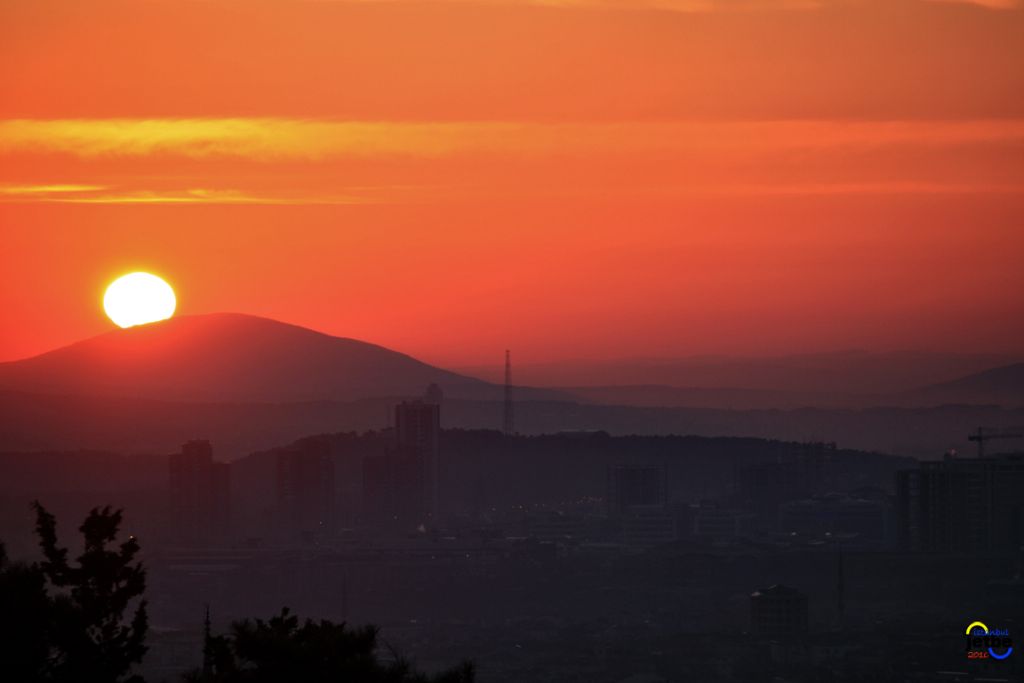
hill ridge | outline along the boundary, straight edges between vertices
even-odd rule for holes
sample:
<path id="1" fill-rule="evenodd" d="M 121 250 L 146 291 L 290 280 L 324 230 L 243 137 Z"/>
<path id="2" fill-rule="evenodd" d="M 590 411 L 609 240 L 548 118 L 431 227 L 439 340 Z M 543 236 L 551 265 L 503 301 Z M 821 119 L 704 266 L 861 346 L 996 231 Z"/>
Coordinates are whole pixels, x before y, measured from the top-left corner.
<path id="1" fill-rule="evenodd" d="M 241 313 L 213 313 L 175 317 L 158 323 L 107 332 L 27 359 L 0 363 L 0 389 L 55 394 L 113 396 L 186 401 L 289 402 L 327 400 L 348 400 L 386 396 L 419 396 L 429 383 L 437 383 L 447 394 L 459 397 L 497 399 L 501 388 L 482 380 L 435 367 L 404 353 L 374 343 L 329 334 L 290 323 Z"/>

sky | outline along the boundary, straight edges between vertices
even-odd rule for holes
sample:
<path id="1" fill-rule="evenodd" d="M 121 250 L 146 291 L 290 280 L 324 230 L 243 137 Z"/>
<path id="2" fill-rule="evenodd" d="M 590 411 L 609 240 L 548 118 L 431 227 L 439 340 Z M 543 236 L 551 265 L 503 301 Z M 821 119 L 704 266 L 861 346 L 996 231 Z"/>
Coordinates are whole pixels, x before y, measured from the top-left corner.
<path id="1" fill-rule="evenodd" d="M 388 346 L 449 367 L 500 361 L 506 347 L 524 361 L 708 354 L 769 355 L 850 349 L 1018 353 L 1024 341 L 1024 8 L 1013 0 L 209 0 L 188 2 L 0 0 L 0 361 L 30 356 L 113 328 L 100 306 L 104 287 L 121 273 L 143 269 L 164 276 L 178 292 L 179 314 L 233 311 L 261 315 Z"/>

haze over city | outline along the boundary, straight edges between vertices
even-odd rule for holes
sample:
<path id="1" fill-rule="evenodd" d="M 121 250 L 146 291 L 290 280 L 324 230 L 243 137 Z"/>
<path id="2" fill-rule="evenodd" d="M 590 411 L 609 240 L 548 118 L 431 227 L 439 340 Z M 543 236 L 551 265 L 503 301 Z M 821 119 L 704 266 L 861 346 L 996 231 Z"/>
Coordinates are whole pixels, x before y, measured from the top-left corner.
<path id="1" fill-rule="evenodd" d="M 361 683 L 1006 683 L 1024 680 L 1024 658 L 1014 645 L 1024 612 L 1024 10 L 1021 0 L 209 0 L 7 0 L 0 7 L 0 681 L 57 683 L 357 681 Z"/>

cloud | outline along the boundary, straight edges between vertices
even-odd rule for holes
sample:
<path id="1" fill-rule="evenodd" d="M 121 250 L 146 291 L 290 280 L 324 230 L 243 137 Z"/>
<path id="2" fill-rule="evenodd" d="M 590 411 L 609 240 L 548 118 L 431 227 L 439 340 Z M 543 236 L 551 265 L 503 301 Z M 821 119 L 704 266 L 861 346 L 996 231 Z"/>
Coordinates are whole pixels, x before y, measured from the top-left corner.
<path id="1" fill-rule="evenodd" d="M 0 186 L 0 202 L 32 203 L 91 204 L 200 204 L 217 205 L 240 204 L 273 205 L 335 205 L 372 203 L 372 197 L 355 194 L 309 195 L 265 194 L 234 189 L 191 188 L 176 190 L 127 189 L 96 185 L 40 185 L 36 186 Z"/>
<path id="2" fill-rule="evenodd" d="M 789 150 L 840 148 L 873 148 L 898 145 L 947 146 L 1024 141 L 1024 120 L 960 121 L 939 122 L 917 121 L 799 121 L 560 123 L 458 122 L 422 123 L 337 121 L 282 118 L 208 118 L 200 119 L 126 119 L 14 120 L 0 121 L 0 154 L 61 154 L 83 158 L 169 156 L 196 158 L 241 158 L 261 162 L 290 160 L 315 161 L 344 158 L 447 157 L 462 155 L 490 155 L 519 157 L 564 155 L 585 157 L 645 153 L 699 153 L 752 155 Z"/>
<path id="3" fill-rule="evenodd" d="M 0 195 L 37 197 L 51 195 L 63 195 L 70 193 L 94 192 L 106 189 L 106 186 L 100 185 L 74 184 L 45 184 L 41 185 L 0 185 Z"/>
<path id="4" fill-rule="evenodd" d="M 753 196 L 885 194 L 1022 194 L 1024 177 L 1012 160 L 1024 145 L 1024 120 L 932 121 L 787 121 L 567 123 L 455 122 L 367 122 L 264 117 L 260 118 L 0 120 L 0 165 L 9 184 L 0 184 L 0 201 L 6 203 L 239 205 L 243 204 L 298 205 L 390 204 L 521 198 Z M 32 168 L 33 180 L 55 178 L 62 182 L 25 182 L 18 172 Z"/>
<path id="5" fill-rule="evenodd" d="M 63 186 L 15 187 L 0 187 L 0 203 L 123 205 L 239 205 L 313 206 L 448 202 L 472 196 L 476 200 L 506 196 L 501 188 L 441 186 L 422 185 L 355 188 L 345 193 L 325 194 L 303 193 L 297 194 L 271 193 L 233 189 L 194 188 L 175 190 L 131 189 L 96 186 L 92 189 L 70 192 L 44 191 L 39 188 Z M 881 182 L 836 182 L 826 183 L 804 182 L 699 184 L 688 183 L 619 188 L 619 196 L 632 198 L 731 197 L 780 197 L 866 195 L 941 195 L 1024 194 L 1024 184 L 964 183 L 924 181 L 885 181 Z M 588 198 L 603 189 L 585 184 L 571 187 L 556 187 L 545 185 L 524 189 L 519 196 L 537 198 Z"/>
<path id="6" fill-rule="evenodd" d="M 368 156 L 406 154 L 429 156 L 444 155 L 460 142 L 472 144 L 467 138 L 479 133 L 498 134 L 505 132 L 502 125 L 466 126 L 459 124 L 417 124 L 362 122 L 345 122 L 276 118 L 203 118 L 199 119 L 114 119 L 10 120 L 0 122 L 0 151 L 54 152 L 86 157 L 166 154 L 200 157 L 228 156 L 270 160 L 289 159 L 317 159 L 334 156 Z"/>

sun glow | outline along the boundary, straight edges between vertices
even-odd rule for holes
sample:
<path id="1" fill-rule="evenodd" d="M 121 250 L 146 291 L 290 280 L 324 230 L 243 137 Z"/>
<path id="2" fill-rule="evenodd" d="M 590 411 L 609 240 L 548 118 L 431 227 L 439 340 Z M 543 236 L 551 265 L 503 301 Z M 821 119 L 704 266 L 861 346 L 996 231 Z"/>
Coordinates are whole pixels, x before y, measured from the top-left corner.
<path id="1" fill-rule="evenodd" d="M 157 276 L 143 272 L 135 272 L 120 277 L 109 285 L 105 293 L 103 303 L 105 312 L 114 323 L 123 328 L 164 320 L 172 316 L 176 307 L 176 298 L 173 290 L 167 282 Z"/>

